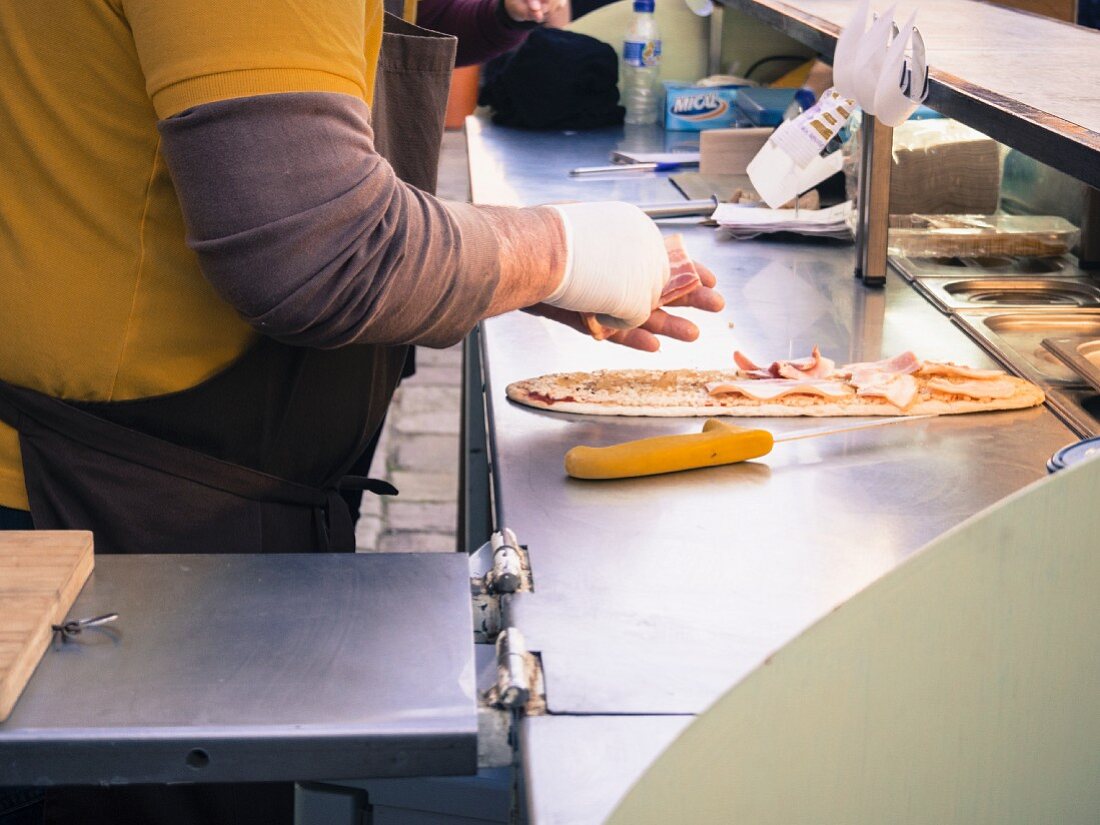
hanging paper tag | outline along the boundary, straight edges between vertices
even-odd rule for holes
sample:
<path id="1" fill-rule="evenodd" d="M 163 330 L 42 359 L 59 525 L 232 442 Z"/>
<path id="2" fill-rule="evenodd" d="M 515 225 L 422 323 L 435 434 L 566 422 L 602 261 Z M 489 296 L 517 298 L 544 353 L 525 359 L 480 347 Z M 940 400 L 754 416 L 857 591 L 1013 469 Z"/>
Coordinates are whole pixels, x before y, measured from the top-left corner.
<path id="1" fill-rule="evenodd" d="M 834 89 L 829 89 L 822 96 L 819 101 L 796 118 L 781 124 L 768 140 L 785 152 L 799 168 L 804 168 L 812 162 L 845 124 L 855 108 L 854 101 L 845 98 Z"/>

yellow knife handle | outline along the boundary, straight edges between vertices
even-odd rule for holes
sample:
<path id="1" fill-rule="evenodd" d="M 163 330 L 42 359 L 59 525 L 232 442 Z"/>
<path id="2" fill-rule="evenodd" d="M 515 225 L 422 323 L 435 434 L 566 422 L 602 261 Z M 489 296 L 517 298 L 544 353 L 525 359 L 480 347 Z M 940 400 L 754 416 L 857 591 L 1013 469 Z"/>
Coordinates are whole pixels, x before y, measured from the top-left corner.
<path id="1" fill-rule="evenodd" d="M 565 469 L 569 476 L 581 479 L 612 479 L 645 476 L 740 462 L 760 457 L 770 452 L 774 443 L 772 434 L 765 430 L 742 428 L 710 418 L 700 433 L 652 437 L 605 447 L 576 446 L 565 455 Z"/>

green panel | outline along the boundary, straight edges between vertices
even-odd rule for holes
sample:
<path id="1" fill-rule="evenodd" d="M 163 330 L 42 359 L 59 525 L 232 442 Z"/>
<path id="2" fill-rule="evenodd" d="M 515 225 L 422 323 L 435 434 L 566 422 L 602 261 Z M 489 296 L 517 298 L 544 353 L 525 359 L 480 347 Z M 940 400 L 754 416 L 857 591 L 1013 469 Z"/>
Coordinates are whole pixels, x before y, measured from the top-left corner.
<path id="1" fill-rule="evenodd" d="M 682 0 L 664 1 L 655 4 L 655 15 L 662 41 L 662 51 L 659 76 L 661 80 L 676 80 L 693 82 L 706 74 L 708 19 L 695 16 Z M 621 60 L 622 41 L 632 15 L 632 0 L 619 0 L 583 16 L 569 25 L 569 30 L 596 38 L 612 46 Z"/>
<path id="2" fill-rule="evenodd" d="M 657 3 L 655 13 L 662 39 L 661 79 L 692 82 L 706 75 L 710 18 L 697 17 L 682 0 Z M 776 55 L 804 55 L 808 58 L 814 56 L 815 52 L 764 23 L 732 8 L 724 8 L 722 19 L 722 41 L 721 64 L 724 71 L 738 75 L 746 71 L 759 59 Z M 621 59 L 622 40 L 632 14 L 632 0 L 619 0 L 585 15 L 569 25 L 569 30 L 588 35 L 611 45 Z M 762 66 L 753 73 L 753 79 L 762 83 L 771 82 L 799 64 L 791 61 L 775 61 Z"/>
<path id="3" fill-rule="evenodd" d="M 1093 461 L 1032 485 L 949 532 L 781 649 L 707 711 L 655 762 L 608 821 L 619 825 L 646 823 L 1027 823 L 1096 823 L 1100 817 L 1100 461 Z"/>
<path id="4" fill-rule="evenodd" d="M 728 6 L 723 13 L 722 42 L 722 66 L 724 71 L 730 74 L 741 76 L 762 58 L 780 55 L 804 55 L 808 59 L 816 54 L 813 50 L 780 32 L 771 26 Z M 772 61 L 753 72 L 752 79 L 762 83 L 772 82 L 800 64 L 793 61 Z"/>

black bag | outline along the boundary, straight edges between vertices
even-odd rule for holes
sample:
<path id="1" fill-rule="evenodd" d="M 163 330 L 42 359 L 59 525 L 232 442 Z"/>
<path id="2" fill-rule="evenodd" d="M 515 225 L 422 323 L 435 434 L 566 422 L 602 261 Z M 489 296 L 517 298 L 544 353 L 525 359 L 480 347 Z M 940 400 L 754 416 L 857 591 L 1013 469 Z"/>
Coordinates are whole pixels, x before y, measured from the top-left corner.
<path id="1" fill-rule="evenodd" d="M 618 60 L 612 47 L 589 36 L 557 29 L 536 29 L 517 50 L 486 66 L 485 81 L 479 96 L 479 104 L 492 107 L 494 124 L 531 129 L 589 129 L 623 123 L 625 109 L 619 105 L 618 82 Z"/>

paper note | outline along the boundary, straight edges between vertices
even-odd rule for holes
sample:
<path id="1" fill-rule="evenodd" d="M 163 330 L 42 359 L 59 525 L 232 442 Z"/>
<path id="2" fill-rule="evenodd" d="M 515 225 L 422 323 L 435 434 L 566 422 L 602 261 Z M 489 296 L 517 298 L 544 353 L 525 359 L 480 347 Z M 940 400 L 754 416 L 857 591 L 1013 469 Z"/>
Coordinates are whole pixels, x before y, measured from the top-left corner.
<path id="1" fill-rule="evenodd" d="M 736 239 L 746 239 L 762 234 L 782 231 L 808 235 L 850 239 L 849 218 L 853 210 L 852 201 L 846 202 L 820 210 L 800 209 L 772 209 L 764 207 L 744 206 L 737 204 L 720 204 L 713 214 L 712 219 L 719 224 L 720 235 Z"/>

